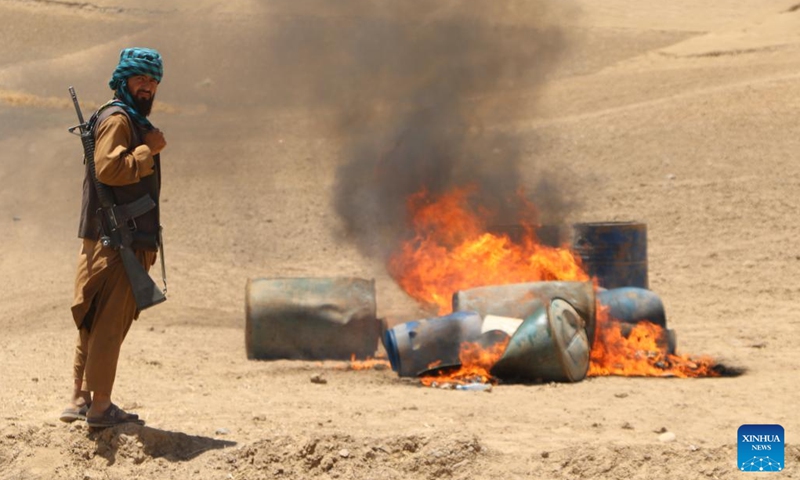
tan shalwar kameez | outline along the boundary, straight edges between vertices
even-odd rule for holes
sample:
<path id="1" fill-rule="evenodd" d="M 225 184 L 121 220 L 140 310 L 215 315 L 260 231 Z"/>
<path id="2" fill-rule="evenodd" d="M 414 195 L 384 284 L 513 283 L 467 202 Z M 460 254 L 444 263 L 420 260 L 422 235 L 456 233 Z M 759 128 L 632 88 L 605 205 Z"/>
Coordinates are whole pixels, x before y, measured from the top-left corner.
<path id="1" fill-rule="evenodd" d="M 99 241 L 84 238 L 79 255 L 75 287 L 75 296 L 72 308 L 73 318 L 79 330 L 74 361 L 74 376 L 76 380 L 82 379 L 82 390 L 111 394 L 114 383 L 121 345 L 133 321 L 138 315 L 131 288 L 118 252 L 102 246 Z M 154 174 L 154 159 L 148 145 L 140 145 L 131 149 L 133 138 L 131 127 L 126 116 L 121 114 L 112 114 L 97 127 L 94 159 L 98 179 L 108 186 L 123 186 L 138 182 L 141 178 Z M 156 252 L 136 250 L 135 254 L 146 270 L 156 261 Z"/>

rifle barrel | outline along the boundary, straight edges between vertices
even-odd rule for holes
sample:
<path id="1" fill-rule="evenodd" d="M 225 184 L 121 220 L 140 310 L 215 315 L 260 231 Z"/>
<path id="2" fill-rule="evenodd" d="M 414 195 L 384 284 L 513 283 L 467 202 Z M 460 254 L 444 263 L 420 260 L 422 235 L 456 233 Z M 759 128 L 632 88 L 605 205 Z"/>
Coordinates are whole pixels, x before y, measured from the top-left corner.
<path id="1" fill-rule="evenodd" d="M 73 101 L 79 121 L 82 131 L 84 128 L 84 120 L 78 101 L 75 90 L 71 85 L 69 88 L 69 92 Z"/>

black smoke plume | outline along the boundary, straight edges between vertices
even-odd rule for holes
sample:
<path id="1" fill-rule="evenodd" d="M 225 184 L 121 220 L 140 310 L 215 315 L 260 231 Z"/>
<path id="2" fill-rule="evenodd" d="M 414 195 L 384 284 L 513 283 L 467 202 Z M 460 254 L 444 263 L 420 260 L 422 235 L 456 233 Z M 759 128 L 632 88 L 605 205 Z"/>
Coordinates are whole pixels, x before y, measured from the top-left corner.
<path id="1" fill-rule="evenodd" d="M 522 191 L 538 206 L 540 219 L 557 219 L 567 206 L 563 189 L 544 178 L 526 186 L 523 169 L 533 168 L 540 159 L 523 144 L 530 141 L 531 132 L 518 133 L 508 126 L 515 120 L 532 117 L 538 92 L 564 47 L 563 33 L 542 1 L 475 1 L 456 2 L 386 2 L 362 3 L 358 9 L 334 12 L 329 2 L 323 18 L 292 25 L 276 43 L 285 60 L 301 67 L 291 84 L 313 83 L 314 97 L 308 100 L 333 107 L 341 161 L 336 177 L 335 206 L 343 224 L 343 237 L 357 244 L 367 256 L 385 255 L 410 234 L 405 203 L 410 195 L 425 188 L 432 197 L 467 184 L 477 189 L 471 200 L 476 206 L 496 212 L 497 223 L 518 223 L 522 206 L 518 193 Z"/>

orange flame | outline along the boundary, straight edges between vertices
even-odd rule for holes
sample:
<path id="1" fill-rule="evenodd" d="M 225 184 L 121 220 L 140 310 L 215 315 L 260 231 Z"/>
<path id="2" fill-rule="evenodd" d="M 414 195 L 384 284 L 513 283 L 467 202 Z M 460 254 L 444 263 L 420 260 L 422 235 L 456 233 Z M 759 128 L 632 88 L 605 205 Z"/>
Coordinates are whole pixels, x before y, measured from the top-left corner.
<path id="1" fill-rule="evenodd" d="M 720 372 L 714 368 L 718 365 L 713 358 L 706 356 L 694 357 L 668 354 L 666 332 L 661 326 L 645 321 L 637 323 L 627 336 L 623 335 L 621 323 L 610 318 L 606 307 L 598 305 L 597 316 L 596 338 L 591 351 L 588 376 L 603 376 L 616 375 L 620 376 L 673 377 L 687 378 L 692 377 L 709 377 L 720 376 Z"/>
<path id="2" fill-rule="evenodd" d="M 533 227 L 527 226 L 525 238 L 513 242 L 507 235 L 486 233 L 487 220 L 492 213 L 481 209 L 471 209 L 468 201 L 475 188 L 458 188 L 437 198 L 431 198 L 426 190 L 410 196 L 408 206 L 415 233 L 414 237 L 401 245 L 399 249 L 389 260 L 388 271 L 404 291 L 423 304 L 434 307 L 440 315 L 451 311 L 452 295 L 457 291 L 482 286 L 541 281 L 586 281 L 590 278 L 582 269 L 579 258 L 568 248 L 549 247 L 538 243 Z M 620 323 L 608 318 L 607 310 L 598 305 L 595 341 L 591 352 L 589 376 L 617 375 L 630 376 L 666 376 L 685 377 L 720 376 L 713 358 L 680 356 L 667 353 L 665 331 L 647 321 L 636 325 L 627 336 L 623 335 Z M 479 344 L 462 343 L 460 357 L 462 367 L 456 371 L 422 378 L 424 386 L 436 383 L 494 382 L 488 370 L 503 356 L 507 341 L 484 350 Z M 536 209 L 526 203 L 528 217 Z"/>
<path id="3" fill-rule="evenodd" d="M 472 212 L 468 205 L 468 199 L 474 189 L 462 187 L 432 201 L 425 190 L 414 195 L 408 201 L 415 232 L 414 238 L 404 243 L 396 254 L 389 261 L 389 273 L 408 294 L 422 303 L 436 308 L 439 314 L 446 314 L 452 307 L 452 294 L 457 291 L 482 286 L 538 281 L 565 280 L 588 280 L 577 259 L 569 249 L 544 246 L 537 242 L 532 228 L 527 228 L 528 234 L 521 242 L 515 243 L 507 235 L 496 235 L 485 232 L 485 223 L 482 218 L 488 216 L 488 212 Z"/>
<path id="4" fill-rule="evenodd" d="M 507 337 L 502 341 L 485 348 L 480 343 L 466 342 L 461 344 L 459 355 L 460 366 L 457 370 L 449 372 L 442 372 L 436 375 L 424 376 L 420 379 L 422 384 L 431 387 L 434 383 L 441 384 L 489 383 L 495 381 L 489 372 L 492 367 L 502 356 L 511 337 Z M 428 367 L 432 369 L 438 366 L 436 362 Z"/>
<path id="5" fill-rule="evenodd" d="M 347 367 L 350 370 L 381 370 L 390 368 L 390 362 L 384 358 L 371 358 L 369 357 L 364 360 L 357 360 L 356 355 L 353 353 Z"/>

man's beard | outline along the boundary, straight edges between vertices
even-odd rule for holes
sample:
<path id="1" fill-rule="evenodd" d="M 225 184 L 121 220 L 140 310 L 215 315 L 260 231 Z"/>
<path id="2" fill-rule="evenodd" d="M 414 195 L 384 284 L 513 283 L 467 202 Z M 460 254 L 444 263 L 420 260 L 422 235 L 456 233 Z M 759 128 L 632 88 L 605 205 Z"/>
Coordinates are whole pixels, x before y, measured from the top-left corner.
<path id="1" fill-rule="evenodd" d="M 134 96 L 133 98 L 135 105 L 135 109 L 142 115 L 146 117 L 150 114 L 155 96 L 154 94 L 148 98 L 143 98 L 138 96 Z"/>

